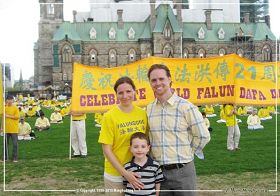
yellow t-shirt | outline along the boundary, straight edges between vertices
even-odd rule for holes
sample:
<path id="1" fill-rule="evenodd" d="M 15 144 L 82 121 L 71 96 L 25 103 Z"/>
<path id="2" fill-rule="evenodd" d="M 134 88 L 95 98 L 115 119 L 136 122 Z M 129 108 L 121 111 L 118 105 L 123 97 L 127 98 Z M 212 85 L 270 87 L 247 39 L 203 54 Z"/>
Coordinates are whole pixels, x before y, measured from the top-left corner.
<path id="1" fill-rule="evenodd" d="M 104 144 L 108 144 L 112 145 L 112 150 L 114 154 L 122 165 L 123 165 L 132 159 L 132 155 L 129 149 L 130 145 L 130 138 L 132 134 L 136 132 L 140 132 L 147 133 L 147 119 L 146 112 L 142 109 L 140 107 L 134 106 L 133 110 L 129 113 L 125 113 L 120 110 L 118 106 L 116 106 L 104 114 L 99 138 L 98 142 Z M 112 176 L 121 176 L 117 170 L 113 167 L 109 161 L 105 157 L 105 164 L 104 168 L 106 173 Z"/>
<path id="2" fill-rule="evenodd" d="M 86 118 L 86 114 L 84 114 L 82 115 L 76 116 L 72 115 L 72 120 L 85 120 Z"/>
<path id="3" fill-rule="evenodd" d="M 5 113 L 17 117 L 17 119 L 5 118 L 5 133 L 18 133 L 18 128 L 19 130 L 18 125 L 19 118 L 20 116 L 19 111 L 17 107 L 15 105 L 9 106 L 6 105 L 5 108 Z"/>
<path id="4" fill-rule="evenodd" d="M 236 117 L 236 115 L 234 114 L 231 115 L 232 111 L 234 110 L 234 106 L 230 105 L 226 105 L 224 109 L 225 113 L 226 121 L 226 126 L 233 126 L 237 124 Z"/>

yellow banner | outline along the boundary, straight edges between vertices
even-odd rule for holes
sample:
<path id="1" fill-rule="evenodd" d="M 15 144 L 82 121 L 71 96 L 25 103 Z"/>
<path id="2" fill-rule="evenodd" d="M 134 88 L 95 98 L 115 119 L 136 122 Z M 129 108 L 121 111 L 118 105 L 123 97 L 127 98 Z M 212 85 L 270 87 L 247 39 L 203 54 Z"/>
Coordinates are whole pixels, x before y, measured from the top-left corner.
<path id="1" fill-rule="evenodd" d="M 2 73 L 3 75 L 2 70 L 3 68 L 1 63 L 0 66 L 0 115 L 4 114 L 3 113 L 4 108 L 3 95 L 3 76 Z"/>
<path id="2" fill-rule="evenodd" d="M 154 95 L 148 81 L 147 74 L 149 67 L 154 64 L 158 63 L 167 65 L 171 71 L 172 81 L 172 88 L 178 95 L 188 100 L 196 105 L 213 104 L 234 103 L 238 105 L 252 105 L 259 106 L 279 104 L 280 88 L 276 86 L 279 81 L 280 73 L 279 64 L 272 62 L 265 63 L 251 61 L 234 54 L 218 57 L 190 59 L 184 59 L 151 57 L 123 66 L 111 68 L 102 68 L 95 66 L 89 66 L 76 63 L 74 65 L 72 93 L 72 108 L 74 111 L 97 112 L 101 112 L 109 110 L 117 102 L 113 86 L 116 80 L 122 76 L 129 76 L 135 83 L 137 90 L 137 94 L 135 104 L 142 107 L 145 106 L 154 100 Z"/>

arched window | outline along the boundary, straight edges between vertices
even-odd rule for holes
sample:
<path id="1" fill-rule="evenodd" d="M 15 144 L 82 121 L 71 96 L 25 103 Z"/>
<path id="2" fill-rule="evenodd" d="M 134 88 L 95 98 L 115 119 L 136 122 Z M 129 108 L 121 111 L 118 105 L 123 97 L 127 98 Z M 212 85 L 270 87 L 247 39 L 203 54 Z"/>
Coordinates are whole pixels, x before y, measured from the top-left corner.
<path id="1" fill-rule="evenodd" d="M 109 54 L 109 62 L 112 63 L 116 63 L 117 58 L 116 60 L 116 54 L 117 54 L 115 49 L 110 49 Z"/>
<path id="2" fill-rule="evenodd" d="M 200 58 L 205 58 L 206 57 L 206 53 L 204 49 L 202 47 L 200 50 L 199 48 L 198 55 Z"/>
<path id="3" fill-rule="evenodd" d="M 224 32 L 223 28 L 220 28 L 218 32 L 218 36 L 220 40 L 223 40 L 225 37 L 225 30 Z"/>
<path id="4" fill-rule="evenodd" d="M 112 26 L 111 29 L 109 31 L 109 39 L 113 40 L 112 39 L 114 40 L 116 37 L 116 31 Z"/>
<path id="5" fill-rule="evenodd" d="M 136 52 L 132 47 L 128 52 L 128 61 L 131 62 L 135 61 L 136 59 Z"/>
<path id="6" fill-rule="evenodd" d="M 201 27 L 198 32 L 198 38 L 201 39 L 205 39 L 205 32 L 203 28 Z"/>
<path id="7" fill-rule="evenodd" d="M 223 56 L 227 53 L 226 52 L 224 48 L 220 48 L 219 51 L 219 56 Z"/>
<path id="8" fill-rule="evenodd" d="M 152 50 L 149 48 L 147 48 L 145 52 L 145 56 L 148 57 L 152 56 Z"/>
<path id="9" fill-rule="evenodd" d="M 168 57 L 168 58 L 171 57 L 172 59 L 173 55 L 173 50 L 172 46 L 168 43 L 164 46 L 163 51 L 163 56 Z"/>
<path id="10" fill-rule="evenodd" d="M 90 39 L 96 39 L 96 34 L 97 34 L 95 29 L 96 28 L 92 27 L 89 33 L 90 35 Z"/>
<path id="11" fill-rule="evenodd" d="M 135 39 L 135 32 L 133 28 L 131 26 L 128 32 L 128 38 L 131 39 Z"/>
<path id="12" fill-rule="evenodd" d="M 189 53 L 187 48 L 186 47 L 183 51 L 183 58 L 188 58 L 189 57 Z"/>
<path id="13" fill-rule="evenodd" d="M 52 3 L 53 4 L 48 4 L 47 9 L 48 16 L 49 15 L 54 15 L 54 4 Z"/>
<path id="14" fill-rule="evenodd" d="M 238 56 L 243 57 L 244 53 L 243 49 L 239 48 L 237 51 L 237 55 L 240 55 Z"/>
<path id="15" fill-rule="evenodd" d="M 95 49 L 91 49 L 89 53 L 89 62 L 92 64 L 90 65 L 95 65 L 97 62 L 97 51 Z"/>
<path id="16" fill-rule="evenodd" d="M 65 45 L 62 49 L 62 62 L 65 63 L 71 63 L 72 61 L 72 50 L 70 46 L 69 45 Z"/>
<path id="17" fill-rule="evenodd" d="M 262 53 L 263 61 L 266 61 L 271 62 L 272 61 L 272 57 L 271 48 L 269 45 L 265 45 L 262 50 Z"/>
<path id="18" fill-rule="evenodd" d="M 170 22 L 168 21 L 165 26 L 164 31 L 164 38 L 167 39 L 171 39 L 171 36 L 172 32 Z"/>

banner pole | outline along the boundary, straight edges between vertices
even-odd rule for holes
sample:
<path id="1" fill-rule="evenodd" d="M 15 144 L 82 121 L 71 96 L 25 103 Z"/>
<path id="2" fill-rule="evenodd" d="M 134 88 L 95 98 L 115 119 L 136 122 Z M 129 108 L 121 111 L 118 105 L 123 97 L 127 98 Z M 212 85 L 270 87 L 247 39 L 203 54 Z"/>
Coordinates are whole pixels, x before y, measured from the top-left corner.
<path id="1" fill-rule="evenodd" d="M 72 115 L 70 115 L 70 135 L 69 140 L 70 138 L 69 145 L 69 160 L 71 160 L 71 140 L 72 126 Z"/>

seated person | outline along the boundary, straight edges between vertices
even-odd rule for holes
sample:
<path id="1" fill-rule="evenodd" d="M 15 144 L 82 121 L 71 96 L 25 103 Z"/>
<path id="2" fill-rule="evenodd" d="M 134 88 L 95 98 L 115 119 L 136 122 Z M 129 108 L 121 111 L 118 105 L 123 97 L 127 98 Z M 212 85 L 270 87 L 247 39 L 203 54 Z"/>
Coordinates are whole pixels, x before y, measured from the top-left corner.
<path id="1" fill-rule="evenodd" d="M 26 114 L 28 117 L 32 117 L 36 115 L 36 111 L 33 110 L 31 105 L 30 107 L 29 105 L 29 108 Z"/>
<path id="2" fill-rule="evenodd" d="M 245 106 L 245 109 L 248 115 L 252 114 L 253 108 L 252 106 Z"/>
<path id="3" fill-rule="evenodd" d="M 258 117 L 259 115 L 260 120 L 265 120 L 272 119 L 272 116 L 269 115 L 269 112 L 266 108 L 262 107 L 261 107 L 258 112 Z"/>
<path id="4" fill-rule="evenodd" d="M 30 126 L 29 123 L 25 122 L 25 119 L 22 115 L 20 118 L 19 127 L 18 140 L 30 140 L 33 138 L 30 135 L 32 131 Z"/>
<path id="5" fill-rule="evenodd" d="M 211 133 L 213 129 L 210 127 L 210 121 L 207 119 L 206 114 L 205 112 L 201 112 L 201 113 L 203 117 L 204 122 L 209 132 Z"/>
<path id="6" fill-rule="evenodd" d="M 22 109 L 22 107 L 18 107 L 20 115 L 21 118 L 21 116 L 25 117 L 26 114 L 25 113 Z"/>
<path id="7" fill-rule="evenodd" d="M 101 113 L 95 113 L 95 116 L 94 116 L 96 124 L 95 123 L 95 127 L 101 127 L 102 117 L 103 119 L 103 114 Z"/>
<path id="8" fill-rule="evenodd" d="M 46 130 L 50 128 L 50 124 L 48 118 L 47 119 L 42 111 L 40 114 L 40 117 L 36 119 L 35 125 L 35 129 L 39 131 L 41 131 Z"/>
<path id="9" fill-rule="evenodd" d="M 221 105 L 220 108 L 220 119 L 216 121 L 218 122 L 216 123 L 225 123 L 226 122 L 225 117 L 224 109 L 224 105 Z"/>
<path id="10" fill-rule="evenodd" d="M 60 109 L 59 108 L 55 108 L 54 112 L 51 114 L 50 119 L 51 123 L 62 123 L 62 115 L 59 113 Z"/>
<path id="11" fill-rule="evenodd" d="M 267 109 L 270 114 L 276 114 L 276 111 L 275 106 L 267 106 Z"/>
<path id="12" fill-rule="evenodd" d="M 243 116 L 247 115 L 246 107 L 242 107 L 242 106 L 238 108 L 237 113 L 239 116 Z"/>
<path id="13" fill-rule="evenodd" d="M 253 130 L 257 129 L 261 129 L 265 128 L 261 125 L 261 122 L 259 116 L 257 114 L 257 110 L 258 109 L 254 108 L 251 115 L 249 115 L 247 119 L 248 129 Z"/>
<path id="14" fill-rule="evenodd" d="M 214 113 L 214 109 L 212 105 L 205 105 L 205 108 L 203 110 L 206 114 L 207 117 L 214 117 L 217 115 L 215 114 Z"/>

